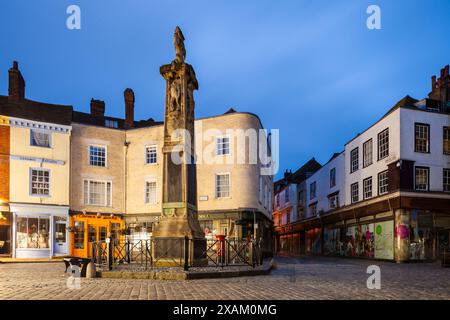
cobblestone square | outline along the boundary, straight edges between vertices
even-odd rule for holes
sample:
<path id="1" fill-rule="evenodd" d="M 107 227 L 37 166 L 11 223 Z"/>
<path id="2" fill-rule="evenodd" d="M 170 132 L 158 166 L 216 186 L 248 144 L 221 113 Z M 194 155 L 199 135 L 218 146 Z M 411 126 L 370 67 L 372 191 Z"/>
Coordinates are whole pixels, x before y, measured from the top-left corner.
<path id="1" fill-rule="evenodd" d="M 64 272 L 63 263 L 16 263 L 0 264 L 0 299 L 37 299 L 112 300 L 116 299 L 125 300 L 192 299 L 198 300 L 221 299 L 265 299 L 269 300 L 282 299 L 450 299 L 450 269 L 443 268 L 437 263 L 397 264 L 388 262 L 335 258 L 314 257 L 298 258 L 276 257 L 277 267 L 269 276 L 260 276 L 224 279 L 210 279 L 179 281 L 165 281 L 126 279 L 81 279 L 81 289 L 69 289 L 66 284 L 68 276 Z M 366 282 L 369 276 L 366 272 L 368 265 L 378 265 L 381 269 L 381 290 L 367 289 Z"/>

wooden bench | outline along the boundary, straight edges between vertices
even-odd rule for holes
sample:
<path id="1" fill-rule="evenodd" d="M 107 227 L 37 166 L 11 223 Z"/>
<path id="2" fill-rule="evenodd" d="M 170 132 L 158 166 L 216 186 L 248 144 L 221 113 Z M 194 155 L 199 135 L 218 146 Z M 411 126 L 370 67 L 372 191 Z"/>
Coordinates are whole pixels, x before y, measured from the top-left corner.
<path id="1" fill-rule="evenodd" d="M 92 261 L 88 258 L 72 257 L 67 257 L 63 259 L 63 260 L 65 264 L 65 271 L 66 273 L 70 266 L 76 266 L 80 268 L 80 276 L 82 277 L 86 277 L 86 272 L 88 264 Z"/>

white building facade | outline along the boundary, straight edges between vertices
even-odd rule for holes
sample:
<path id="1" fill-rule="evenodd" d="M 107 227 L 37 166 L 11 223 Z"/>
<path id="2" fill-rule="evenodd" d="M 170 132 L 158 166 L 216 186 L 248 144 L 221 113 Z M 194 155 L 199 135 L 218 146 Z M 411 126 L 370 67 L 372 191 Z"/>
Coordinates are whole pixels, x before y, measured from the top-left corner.
<path id="1" fill-rule="evenodd" d="M 381 119 L 346 144 L 344 152 L 334 156 L 331 160 L 306 180 L 306 214 L 303 220 L 295 223 L 294 228 L 305 234 L 304 240 L 306 253 L 389 260 L 402 261 L 434 260 L 440 258 L 440 254 L 449 242 L 450 226 L 450 89 L 449 66 L 441 70 L 441 79 L 432 78 L 432 90 L 427 99 L 417 100 L 407 96 L 390 109 Z M 281 226 L 275 231 L 279 232 L 288 226 Z"/>

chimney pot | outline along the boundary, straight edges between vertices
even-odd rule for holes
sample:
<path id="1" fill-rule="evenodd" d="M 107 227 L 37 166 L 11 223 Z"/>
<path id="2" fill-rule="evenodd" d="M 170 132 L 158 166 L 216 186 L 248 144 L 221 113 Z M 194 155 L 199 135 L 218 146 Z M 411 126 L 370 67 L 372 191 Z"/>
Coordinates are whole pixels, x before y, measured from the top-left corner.
<path id="1" fill-rule="evenodd" d="M 124 92 L 125 108 L 125 127 L 128 128 L 132 128 L 134 125 L 134 110 L 135 96 L 133 91 L 131 88 L 127 88 Z"/>
<path id="2" fill-rule="evenodd" d="M 9 77 L 8 100 L 10 101 L 18 101 L 24 99 L 25 95 L 25 82 L 23 77 L 19 69 L 17 61 L 13 61 L 13 66 L 9 69 L 8 74 L 9 72 Z"/>
<path id="3" fill-rule="evenodd" d="M 105 111 L 105 102 L 101 100 L 93 99 L 92 97 L 90 105 L 91 109 L 91 114 L 93 117 L 102 118 L 104 117 Z"/>

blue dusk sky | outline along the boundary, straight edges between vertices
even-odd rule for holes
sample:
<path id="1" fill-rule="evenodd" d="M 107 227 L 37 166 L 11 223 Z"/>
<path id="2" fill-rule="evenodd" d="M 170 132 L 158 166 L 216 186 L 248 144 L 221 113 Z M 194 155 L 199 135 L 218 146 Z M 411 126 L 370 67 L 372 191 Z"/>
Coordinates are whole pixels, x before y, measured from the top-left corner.
<path id="1" fill-rule="evenodd" d="M 196 117 L 204 117 L 220 114 L 231 108 L 256 113 L 266 128 L 280 129 L 280 176 L 285 169 L 295 169 L 312 157 L 324 164 L 334 152 L 343 151 L 344 144 L 381 117 L 390 107 L 407 94 L 417 98 L 425 97 L 430 90 L 430 77 L 450 62 L 450 0 L 409 1 L 355 0 L 337 1 L 195 0 L 189 1 L 107 0 L 57 0 L 10 1 L 0 0 L 0 94 L 7 95 L 7 70 L 16 59 L 26 80 L 26 96 L 30 99 L 54 103 L 73 105 L 76 110 L 88 112 L 91 97 L 106 100 L 106 115 L 124 117 L 123 89 L 132 87 L 136 95 L 136 119 L 163 119 L 165 82 L 159 73 L 159 67 L 175 58 L 172 39 L 175 26 L 180 25 L 186 39 L 187 62 L 194 66 L 200 87 L 196 95 Z M 68 30 L 66 26 L 66 9 L 71 3 L 81 7 L 81 30 Z M 381 30 L 370 30 L 366 27 L 367 7 L 376 3 L 381 9 Z"/>

